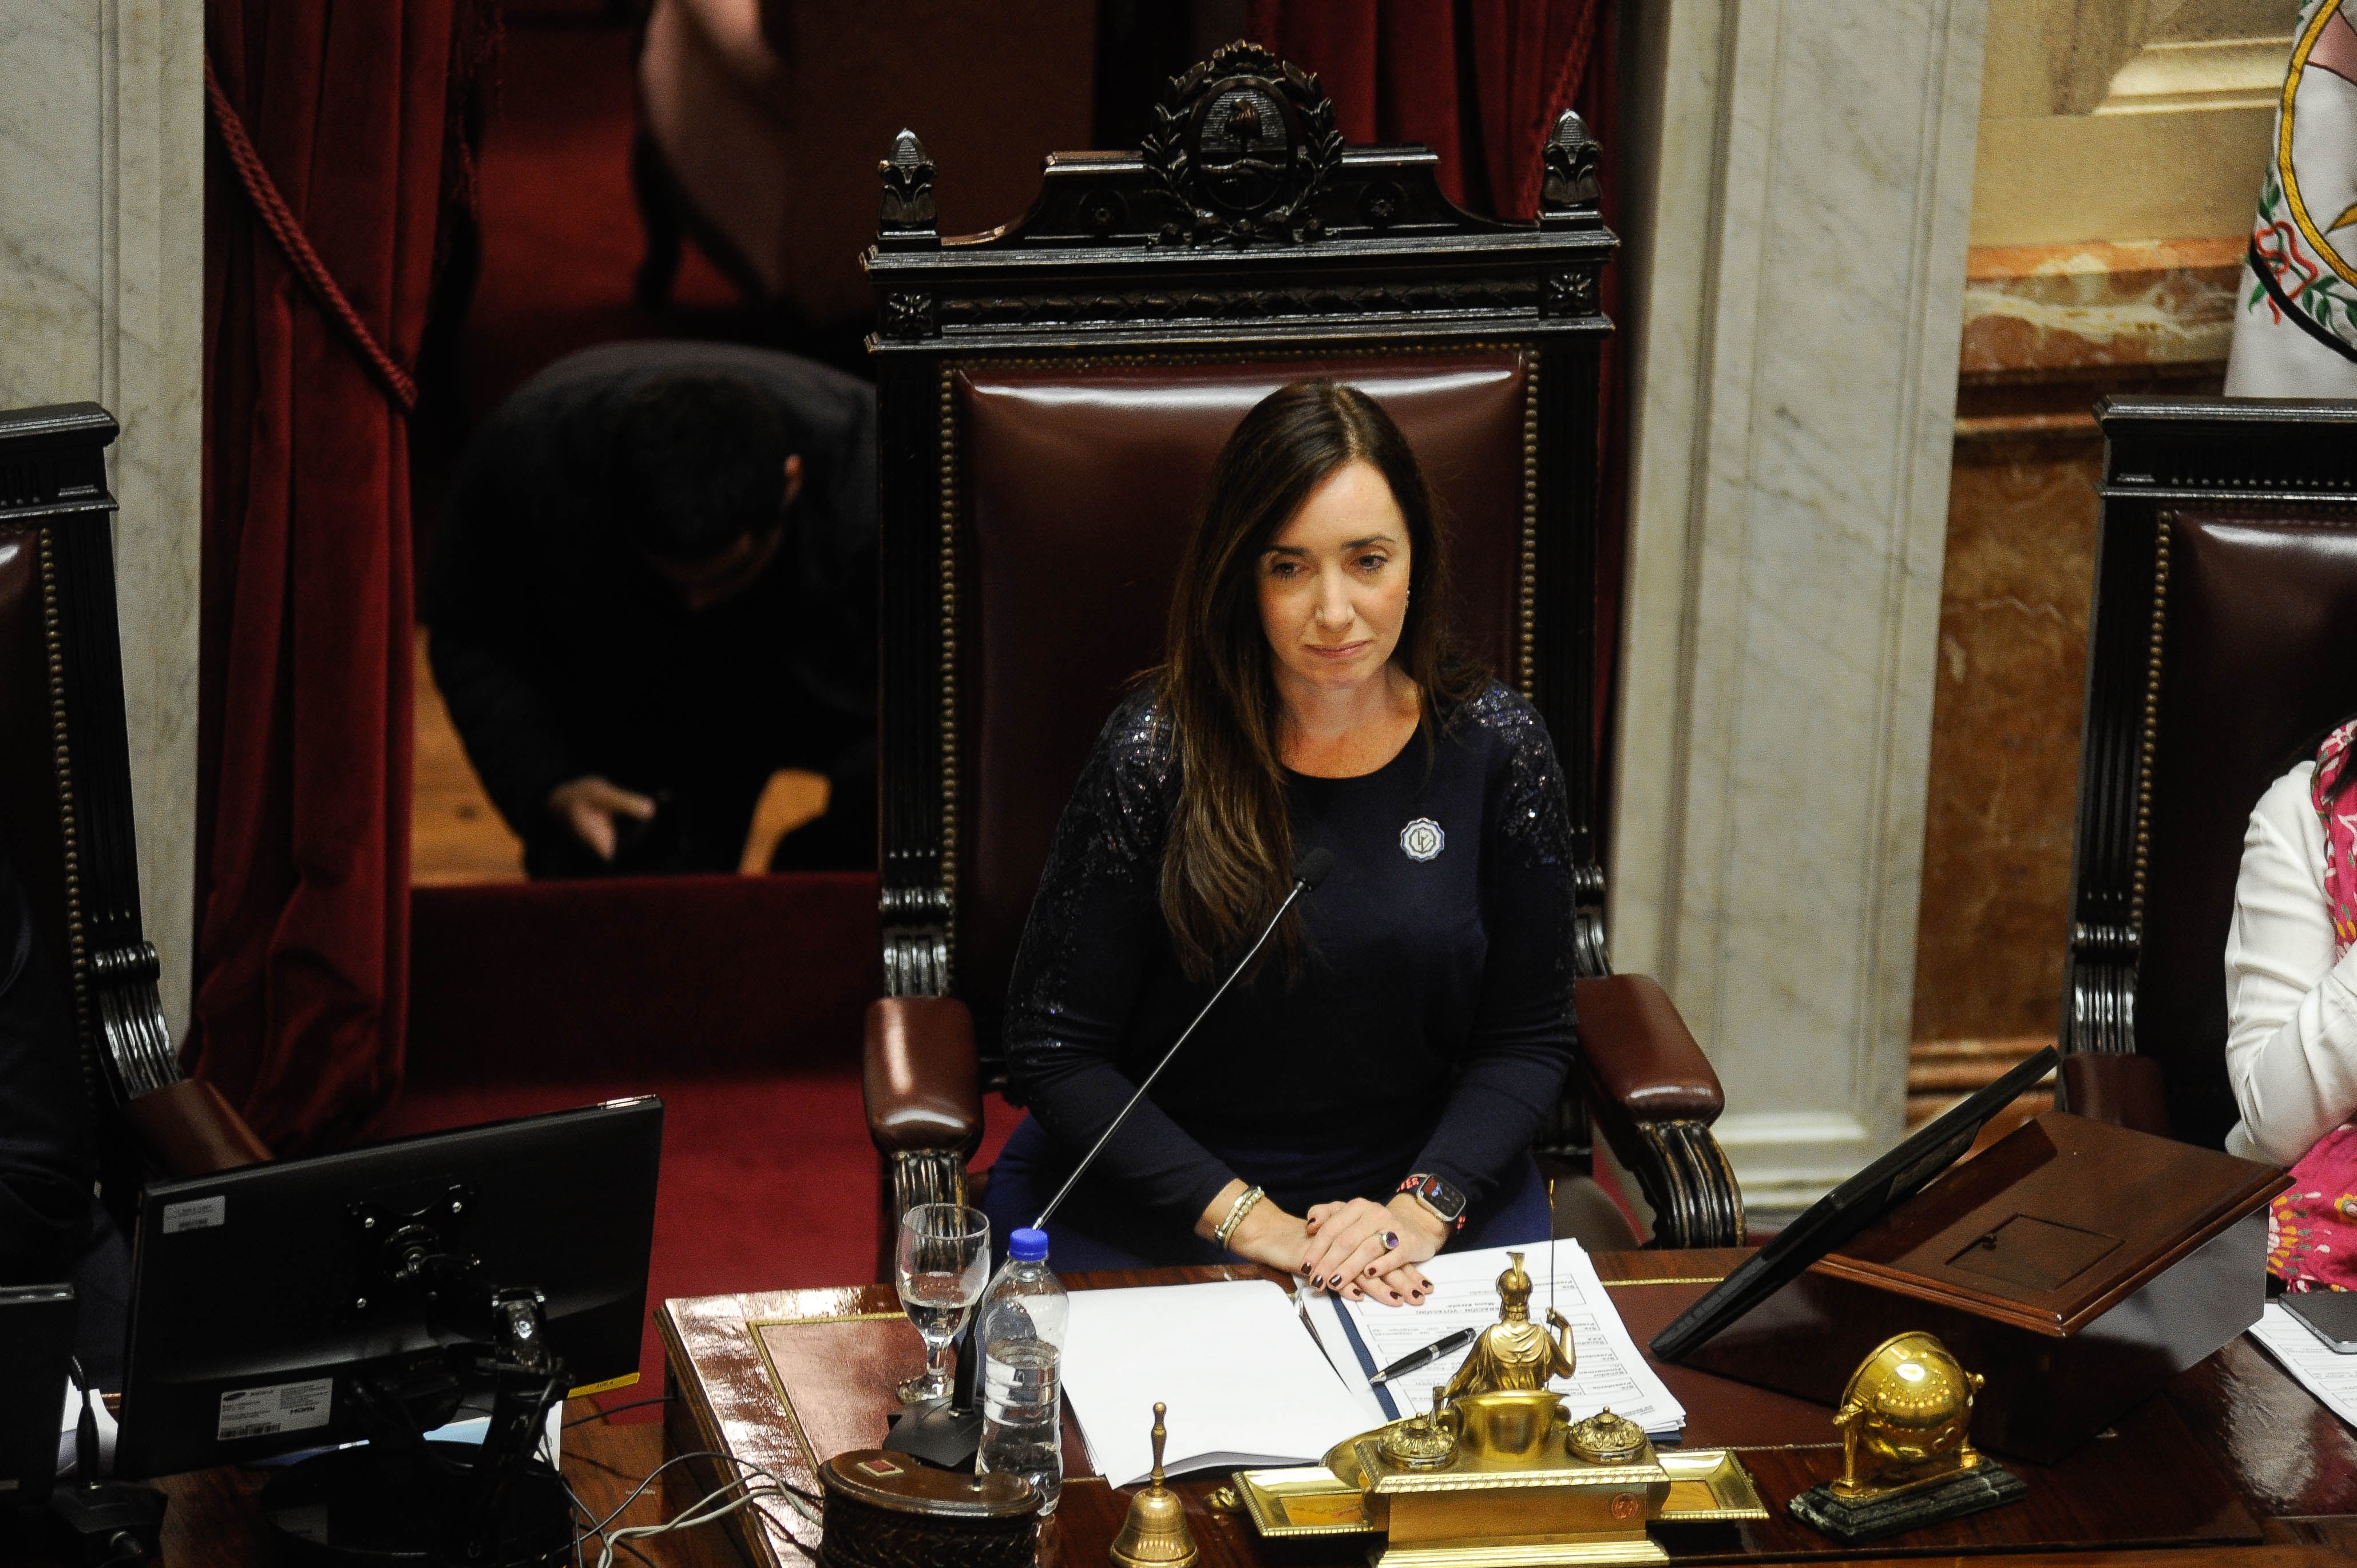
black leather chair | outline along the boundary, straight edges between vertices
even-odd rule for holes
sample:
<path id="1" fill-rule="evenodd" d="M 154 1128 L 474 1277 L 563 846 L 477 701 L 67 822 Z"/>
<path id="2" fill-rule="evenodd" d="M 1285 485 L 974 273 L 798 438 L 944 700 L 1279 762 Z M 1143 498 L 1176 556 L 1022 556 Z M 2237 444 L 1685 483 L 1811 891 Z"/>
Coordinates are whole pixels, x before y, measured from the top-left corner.
<path id="1" fill-rule="evenodd" d="M 2227 1026 L 2222 963 L 2246 822 L 2257 800 L 2302 745 L 2357 710 L 2357 403 L 2114 397 L 2096 408 L 2107 444 L 2077 818 L 2063 1024 L 2062 1101 L 2071 1111 L 2217 1147 L 2239 1115 L 2222 1061 Z"/>
<path id="2" fill-rule="evenodd" d="M 190 1176 L 267 1158 L 269 1154 L 212 1086 L 182 1078 L 156 995 L 156 954 L 142 932 L 110 528 L 115 504 L 107 485 L 103 451 L 118 433 L 114 420 L 96 404 L 80 403 L 0 413 L 0 831 L 49 951 L 65 969 L 93 1113 L 100 1117 L 104 1183 L 116 1208 L 130 1199 L 145 1169 Z"/>
<path id="3" fill-rule="evenodd" d="M 1707 1126 L 1722 1108 L 1719 1083 L 1663 992 L 1648 979 L 1610 976 L 1604 940 L 1596 755 L 1595 566 L 1600 271 L 1617 243 L 1596 211 L 1596 148 L 1576 114 L 1563 114 L 1546 145 L 1544 215 L 1534 223 L 1499 223 L 1467 215 L 1440 196 L 1424 147 L 1345 148 L 1315 79 L 1238 44 L 1173 81 L 1150 145 L 1137 153 L 1056 154 L 1028 214 L 989 233 L 946 241 L 934 231 L 934 167 L 908 132 L 885 165 L 882 231 L 866 262 L 877 297 L 882 465 L 882 907 L 888 992 L 868 1015 L 866 1082 L 870 1129 L 882 1158 L 883 1243 L 909 1203 L 966 1197 L 983 1089 L 1001 1079 L 996 1028 L 1013 957 L 1053 828 L 1097 730 L 1131 675 L 1157 661 L 1171 581 L 1202 481 L 1223 438 L 1253 403 L 1292 380 L 1320 373 L 1353 381 L 1384 403 L 1418 448 L 1455 530 L 1463 629 L 1495 670 L 1537 703 L 1564 762 L 1580 866 L 1579 1008 L 1585 1068 L 1539 1150 L 1557 1168 L 1587 1169 L 1590 1112 L 1645 1189 L 1663 1246 L 1736 1245 L 1744 1232 L 1736 1182 Z"/>

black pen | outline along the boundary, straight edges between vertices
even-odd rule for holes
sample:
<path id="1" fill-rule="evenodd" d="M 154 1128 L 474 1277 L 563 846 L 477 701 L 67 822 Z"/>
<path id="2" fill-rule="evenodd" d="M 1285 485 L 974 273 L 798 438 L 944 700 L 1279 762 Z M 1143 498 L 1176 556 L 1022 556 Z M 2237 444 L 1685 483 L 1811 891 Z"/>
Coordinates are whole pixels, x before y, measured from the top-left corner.
<path id="1" fill-rule="evenodd" d="M 1410 1372 L 1448 1354 L 1469 1347 L 1478 1336 L 1478 1330 L 1469 1327 L 1450 1335 L 1433 1344 L 1416 1351 L 1383 1369 L 1370 1379 L 1371 1385 L 1380 1386 L 1395 1377 Z"/>

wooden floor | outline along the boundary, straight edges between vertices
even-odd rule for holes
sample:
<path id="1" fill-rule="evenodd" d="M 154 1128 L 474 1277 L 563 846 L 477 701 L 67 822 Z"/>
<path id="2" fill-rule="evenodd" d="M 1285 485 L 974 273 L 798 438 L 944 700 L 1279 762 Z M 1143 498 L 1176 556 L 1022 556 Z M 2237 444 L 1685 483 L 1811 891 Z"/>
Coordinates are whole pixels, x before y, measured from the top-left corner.
<path id="1" fill-rule="evenodd" d="M 414 729 L 412 858 L 412 885 L 436 886 L 522 881 L 522 845 L 491 803 L 469 761 L 432 676 L 426 655 L 426 631 L 420 628 L 414 640 Z M 827 803 L 827 780 L 820 775 L 791 769 L 774 775 L 757 807 L 743 869 L 765 870 L 778 838 L 824 813 Z"/>
<path id="2" fill-rule="evenodd" d="M 426 656 L 426 631 L 420 627 L 414 637 L 414 716 L 412 880 L 417 886 L 510 882 L 523 880 L 522 844 L 491 804 L 468 758 L 431 673 Z"/>

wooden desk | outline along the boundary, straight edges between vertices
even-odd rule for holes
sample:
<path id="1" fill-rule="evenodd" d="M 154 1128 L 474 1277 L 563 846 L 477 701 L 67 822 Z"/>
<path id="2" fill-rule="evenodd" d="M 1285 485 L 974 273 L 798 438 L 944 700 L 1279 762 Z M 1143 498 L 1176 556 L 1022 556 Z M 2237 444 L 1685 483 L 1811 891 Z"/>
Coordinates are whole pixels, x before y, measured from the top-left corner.
<path id="1" fill-rule="evenodd" d="M 1787 1520 L 1741 1537 L 1725 1527 L 1688 1527 L 1661 1538 L 1678 1561 L 1961 1562 L 1975 1557 L 2099 1568 L 2225 1562 L 2245 1568 L 2357 1561 L 2357 1439 L 2245 1340 L 2185 1373 L 2104 1441 L 2152 1459 L 2131 1466 L 2078 1457 L 2030 1477 L 2034 1490 L 2007 1528 L 2041 1542 L 2033 1550 L 1995 1548 L 1977 1526 L 1843 1557 L 1824 1539 Z M 675 1359 L 689 1338 L 708 1366 L 716 1351 L 727 1364 L 706 1402 L 694 1393 L 666 1407 L 670 1452 L 690 1452 L 723 1431 L 734 1453 L 802 1476 L 802 1441 L 823 1455 L 877 1441 L 891 1380 L 912 1369 L 881 1364 L 874 1326 L 898 1316 L 891 1288 L 878 1285 L 673 1303 L 665 1331 Z M 1663 1374 L 1689 1409 L 1688 1444 L 1735 1446 L 1771 1497 L 1779 1499 L 1840 1468 L 1828 1410 L 1673 1367 Z M 1367 1543 L 1357 1537 L 1266 1543 L 1242 1517 L 1211 1509 L 1215 1480 L 1179 1481 L 1205 1568 L 1358 1568 Z M 1686 1300 L 1747 1254 L 1721 1252 L 1597 1254 L 1595 1262 L 1640 1345 Z M 1041 1560 L 1096 1568 L 1126 1509 L 1128 1496 L 1090 1474 L 1068 1421 L 1066 1485 Z M 747 1321 L 840 1326 L 841 1343 L 819 1347 L 828 1387 L 877 1391 L 776 1420 L 776 1385 L 803 1374 L 773 1366 Z M 1275 1275 L 1238 1266 L 1077 1276 L 1075 1289 Z M 760 1564 L 807 1562 L 794 1541 L 776 1531 L 745 1547 Z M 2135 1530 L 2179 1545 L 2088 1551 Z M 673 1495 L 683 1503 L 711 1483 L 688 1479 Z"/>
<path id="2" fill-rule="evenodd" d="M 216 1469 L 167 1477 L 155 1483 L 169 1498 L 163 1533 L 161 1563 L 167 1568 L 268 1568 L 273 1552 L 254 1500 L 270 1473 L 259 1470 Z M 663 1428 L 658 1422 L 611 1423 L 596 1416 L 565 1433 L 562 1469 L 584 1504 L 602 1516 L 619 1507 L 631 1489 L 665 1460 Z M 742 1568 L 742 1557 L 726 1535 L 707 1529 L 660 1539 L 640 1550 L 664 1568 Z M 38 1543 L 0 1528 L 0 1563 L 9 1568 L 69 1568 L 71 1559 L 44 1554 Z M 651 1524 L 672 1516 L 659 1483 L 630 1507 L 617 1524 Z"/>
<path id="3" fill-rule="evenodd" d="M 2263 1541 L 2253 1546 L 2008 1553 L 2005 1561 L 2047 1568 L 2185 1568 L 2222 1562 L 2233 1568 L 2318 1568 L 2357 1561 L 2357 1436 L 2303 1391 L 2247 1340 L 2239 1340 L 2172 1382 L 2160 1401 L 2191 1430 L 2259 1525 Z M 263 1474 L 223 1470 L 171 1477 L 158 1483 L 170 1497 L 162 1561 L 170 1568 L 255 1568 L 270 1559 L 253 1502 Z M 564 1469 L 586 1504 L 601 1514 L 613 1509 L 694 1429 L 675 1400 L 664 1423 L 590 1422 L 566 1432 Z M 1312 1568 L 1363 1563 L 1354 1542 L 1298 1543 L 1280 1553 L 1257 1539 L 1248 1523 L 1208 1509 L 1209 1482 L 1181 1481 L 1206 1568 Z M 1049 1544 L 1049 1568 L 1098 1568 L 1128 1498 L 1095 1477 L 1075 1475 L 1068 1483 Z M 1609 1283 L 1705 1278 L 1732 1268 L 1741 1252 L 1598 1254 L 1594 1262 Z M 1695 1443 L 1775 1436 L 1777 1423 L 1805 1417 L 1804 1437 L 1821 1423 L 1830 1442 L 1828 1412 L 1761 1393 L 1761 1404 L 1746 1412 L 1716 1412 L 1726 1432 L 1716 1437 L 1697 1420 L 1690 1429 Z M 898 1313 L 889 1286 L 771 1294 L 756 1299 L 780 1316 Z M 722 1530 L 708 1528 L 642 1543 L 643 1555 L 663 1568 L 739 1568 L 746 1559 Z M 667 1518 L 700 1490 L 656 1485 L 619 1522 L 651 1523 Z M 1095 1277 L 1091 1284 L 1170 1283 L 1176 1279 L 1251 1276 L 1258 1272 L 1241 1268 Z M 1813 1558 L 1819 1568 L 1867 1563 L 1968 1563 L 1975 1556 L 1897 1553 L 1878 1557 Z M 1658 1316 L 1641 1285 L 1613 1292 L 1632 1326 Z M 1695 1411 L 1691 1373 L 1672 1367 L 1665 1377 Z M 31 1568 L 43 1561 L 0 1540 L 0 1560 Z M 1765 1476 L 1773 1447 L 1749 1449 L 1744 1457 Z"/>

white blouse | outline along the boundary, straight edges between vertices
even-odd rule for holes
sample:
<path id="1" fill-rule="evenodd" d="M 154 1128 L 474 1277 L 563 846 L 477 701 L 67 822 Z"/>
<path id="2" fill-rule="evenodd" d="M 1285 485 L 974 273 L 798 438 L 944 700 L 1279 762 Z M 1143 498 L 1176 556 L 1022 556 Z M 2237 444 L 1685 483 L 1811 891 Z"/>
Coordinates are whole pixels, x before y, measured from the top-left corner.
<path id="1" fill-rule="evenodd" d="M 2228 1153 L 2289 1166 L 2325 1133 L 2357 1114 L 2357 950 L 2335 963 L 2333 932 L 2323 889 L 2324 834 L 2309 798 L 2314 764 L 2304 760 L 2273 783 L 2254 810 L 2246 832 L 2224 962 L 2228 1007 L 2227 1070 L 2242 1117 L 2225 1139 Z"/>

